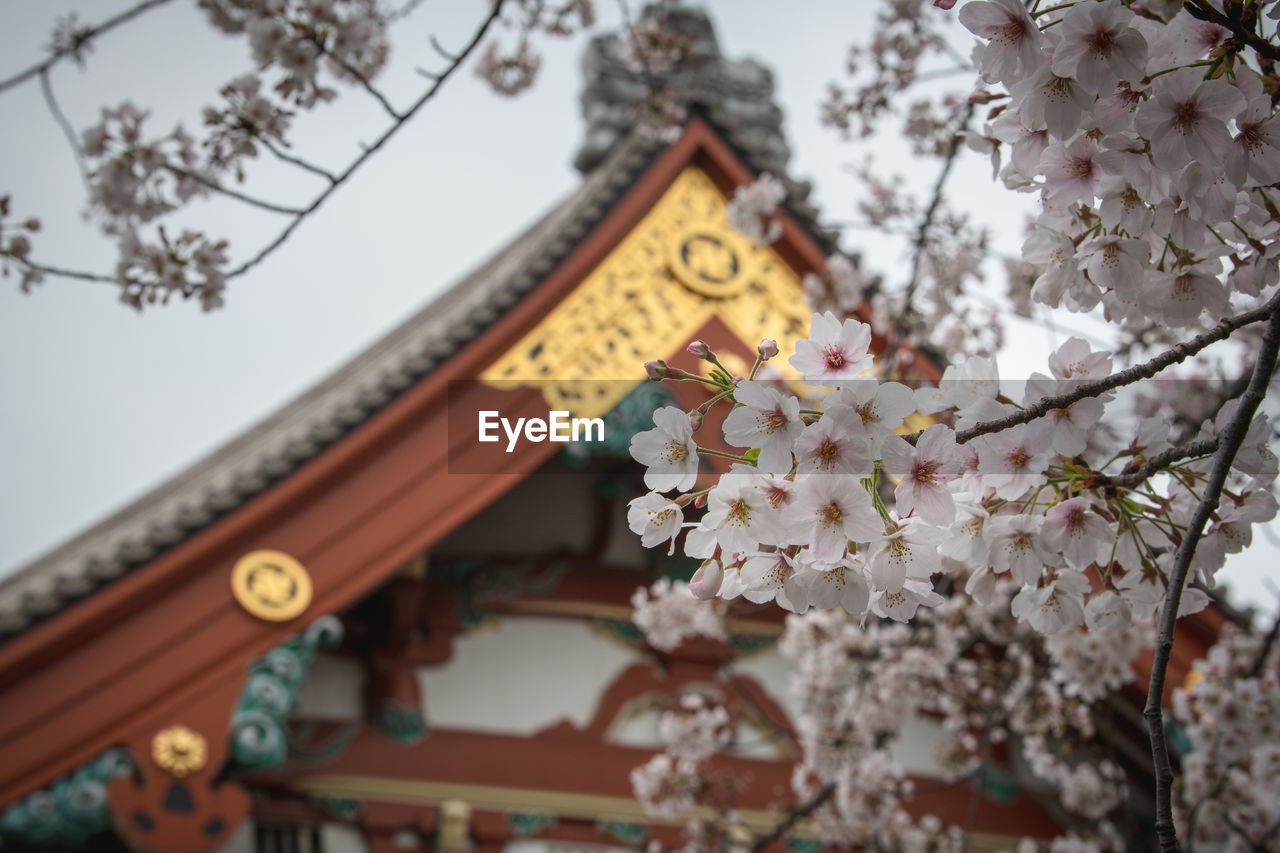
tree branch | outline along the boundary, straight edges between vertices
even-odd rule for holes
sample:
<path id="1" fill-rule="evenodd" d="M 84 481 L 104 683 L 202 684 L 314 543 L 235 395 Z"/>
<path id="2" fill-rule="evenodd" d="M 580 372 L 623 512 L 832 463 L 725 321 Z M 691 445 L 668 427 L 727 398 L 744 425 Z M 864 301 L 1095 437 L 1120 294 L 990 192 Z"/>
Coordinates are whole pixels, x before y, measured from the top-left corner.
<path id="1" fill-rule="evenodd" d="M 997 432 L 1035 420 L 1057 409 L 1064 409 L 1082 399 L 1098 396 L 1109 391 L 1145 378 L 1151 378 L 1165 369 L 1194 355 L 1212 344 L 1224 339 L 1240 328 L 1271 317 L 1280 305 L 1280 290 L 1262 307 L 1225 319 L 1212 329 L 1173 347 L 1148 361 L 1120 371 L 1100 380 L 1083 384 L 1070 392 L 1043 398 L 1031 406 L 999 419 L 981 423 L 956 433 L 956 442 L 962 444 L 980 436 Z M 918 432 L 903 437 L 913 446 L 922 433 Z"/>
<path id="2" fill-rule="evenodd" d="M 1188 525 L 1175 556 L 1167 593 L 1160 613 L 1158 638 L 1154 654 L 1146 707 L 1144 711 L 1152 750 L 1156 785 L 1156 829 L 1162 853 L 1176 853 L 1178 847 L 1176 831 L 1172 815 L 1172 792 L 1173 772 L 1165 735 L 1162 707 L 1164 688 L 1182 592 L 1198 542 L 1211 515 L 1216 509 L 1231 466 L 1248 432 L 1257 409 L 1265 397 L 1280 349 L 1280 314 L 1274 297 L 1268 304 L 1271 313 L 1249 386 L 1231 420 L 1220 436 L 1220 444 L 1201 499 Z"/>
<path id="3" fill-rule="evenodd" d="M 71 46 L 55 51 L 46 59 L 0 82 L 0 92 L 14 87 L 37 75 L 42 75 L 59 62 L 69 56 L 74 56 L 79 49 L 98 36 L 115 28 L 152 9 L 170 2 L 170 0 L 143 0 L 143 1 L 96 26 L 84 29 Z"/>
<path id="4" fill-rule="evenodd" d="M 322 177 L 328 180 L 332 184 L 337 182 L 336 176 L 329 171 L 279 149 L 269 140 L 263 136 L 257 136 L 256 141 L 262 144 L 269 152 L 282 161 Z"/>
<path id="5" fill-rule="evenodd" d="M 74 129 L 61 107 L 54 93 L 47 68 L 39 73 L 42 94 L 48 109 L 59 126 L 71 150 L 87 192 L 90 185 L 89 170 L 84 158 Z"/>
<path id="6" fill-rule="evenodd" d="M 831 798 L 835 791 L 835 782 L 828 782 L 818 792 L 805 803 L 789 811 L 785 818 L 768 833 L 757 838 L 752 848 L 753 853 L 761 853 L 771 844 L 781 838 L 801 820 L 810 815 Z"/>
<path id="7" fill-rule="evenodd" d="M 307 216 L 313 213 L 362 165 L 375 153 L 428 102 L 432 99 L 447 79 L 454 73 L 481 42 L 491 26 L 499 18 L 505 0 L 496 0 L 489 14 L 468 43 L 457 56 L 456 60 L 437 76 L 434 83 L 372 144 L 341 173 L 333 177 L 331 185 L 323 192 L 287 226 L 282 231 L 277 237 L 254 256 L 227 274 L 228 279 L 242 275 L 260 263 L 280 247 Z"/>
<path id="8" fill-rule="evenodd" d="M 163 168 L 175 175 L 192 180 L 212 191 L 247 204 L 270 212 L 298 216 L 304 212 L 301 208 L 280 205 L 244 194 L 232 189 L 225 187 L 210 179 L 186 169 L 166 163 Z"/>
<path id="9" fill-rule="evenodd" d="M 1255 678 L 1260 674 L 1280 631 L 1280 612 L 1278 612 L 1267 635 L 1264 639 L 1263 644 L 1248 671 L 1248 677 Z"/>
<path id="10" fill-rule="evenodd" d="M 1186 0 L 1183 5 L 1190 15 L 1200 20 L 1216 24 L 1229 30 L 1233 36 L 1254 49 L 1258 55 L 1271 60 L 1280 60 L 1280 48 L 1253 32 L 1244 28 L 1239 20 L 1230 17 L 1209 5 L 1198 0 Z"/>
<path id="11" fill-rule="evenodd" d="M 1153 457 L 1139 468 L 1133 471 L 1114 476 L 1102 476 L 1090 481 L 1087 485 L 1092 488 L 1104 488 L 1108 487 L 1133 488 L 1172 463 L 1185 459 L 1206 456 L 1217 450 L 1220 442 L 1219 437 L 1195 441 L 1169 448 Z"/>
<path id="12" fill-rule="evenodd" d="M 311 40 L 322 54 L 356 80 L 371 96 L 375 98 L 392 119 L 398 122 L 403 121 L 405 117 L 395 110 L 388 100 L 372 83 L 369 78 L 353 66 L 327 49 L 320 38 Z"/>

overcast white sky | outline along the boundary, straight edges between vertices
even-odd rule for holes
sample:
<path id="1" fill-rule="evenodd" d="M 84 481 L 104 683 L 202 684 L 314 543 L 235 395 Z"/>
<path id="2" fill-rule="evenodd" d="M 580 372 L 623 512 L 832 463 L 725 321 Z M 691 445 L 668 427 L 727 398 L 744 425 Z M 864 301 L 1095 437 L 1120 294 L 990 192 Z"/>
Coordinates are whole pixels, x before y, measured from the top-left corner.
<path id="1" fill-rule="evenodd" d="M 137 314 L 119 305 L 110 286 L 51 280 L 31 297 L 20 296 L 11 278 L 0 283 L 0 576 L 12 571 L 133 499 L 257 421 L 355 354 L 489 255 L 579 183 L 570 163 L 582 135 L 579 58 L 586 42 L 542 42 L 544 62 L 536 89 L 514 100 L 494 96 L 466 69 L 271 259 L 230 286 L 226 308 L 210 316 L 185 303 Z M 791 174 L 815 181 L 817 202 L 830 220 L 854 218 L 854 185 L 844 166 L 860 156 L 819 125 L 817 104 L 826 83 L 841 74 L 847 42 L 866 36 L 872 2 L 713 0 L 710 6 L 725 55 L 757 58 L 773 68 L 794 154 Z M 77 130 L 95 122 L 100 107 L 129 99 L 154 112 L 148 126 L 158 135 L 179 121 L 198 129 L 200 106 L 216 102 L 217 88 L 250 66 L 246 45 L 210 30 L 190 0 L 178 0 L 99 40 L 84 73 L 67 63 L 53 71 L 53 85 Z M 6 130 L 0 137 L 0 194 L 10 193 L 15 217 L 39 216 L 46 226 L 35 242 L 37 255 L 51 263 L 109 271 L 114 247 L 81 217 L 85 198 L 69 148 L 32 84 L 0 95 Z M 488 9 L 485 0 L 430 0 L 396 30 L 392 67 L 381 84 L 401 106 L 423 87 L 414 66 L 439 67 L 429 36 L 452 48 L 464 43 Z M 39 59 L 55 18 L 76 9 L 82 21 L 97 23 L 133 0 L 0 0 L 0 78 Z M 297 153 L 336 168 L 383 128 L 382 113 L 362 92 L 349 90 L 337 104 L 297 121 Z M 986 161 L 967 155 L 952 188 L 998 226 L 1003 250 L 1017 252 L 1019 218 L 1008 194 L 992 186 Z M 191 221 L 232 239 L 232 252 L 248 253 L 275 233 L 275 216 L 220 204 L 203 207 Z M 1050 346 L 1063 338 L 1035 327 L 1015 334 L 1002 363 L 1006 377 L 1041 368 Z M 311 181 L 258 172 L 253 191 L 285 202 L 306 200 L 319 187 Z M 905 269 L 901 250 L 852 231 L 844 242 L 883 270 Z M 1270 546 L 1229 572 L 1250 576 L 1242 600 L 1275 606 L 1258 579 L 1276 560 Z M 893 145 L 880 147 L 879 161 L 928 185 L 935 176 Z M 602 28 L 617 25 L 617 6 L 601 1 Z M 989 295 L 999 299 L 1004 283 L 995 278 Z"/>

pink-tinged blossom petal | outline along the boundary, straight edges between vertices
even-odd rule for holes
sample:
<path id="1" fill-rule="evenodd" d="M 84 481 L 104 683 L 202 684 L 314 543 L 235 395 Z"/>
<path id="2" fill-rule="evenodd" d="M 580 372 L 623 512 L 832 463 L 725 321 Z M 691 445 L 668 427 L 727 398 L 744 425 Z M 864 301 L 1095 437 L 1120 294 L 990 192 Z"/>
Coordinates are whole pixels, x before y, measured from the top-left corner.
<path id="1" fill-rule="evenodd" d="M 1045 179 L 1045 193 L 1048 200 L 1055 205 L 1067 205 L 1077 202 L 1091 204 L 1098 193 L 1104 173 L 1102 167 L 1094 160 L 1098 152 L 1098 145 L 1088 136 L 1081 136 L 1068 145 L 1058 142 L 1047 147 L 1041 159 L 1040 167 Z"/>
<path id="2" fill-rule="evenodd" d="M 1047 129 L 1051 135 L 1061 140 L 1069 139 L 1079 128 L 1086 113 L 1092 108 L 1094 99 L 1072 78 L 1058 76 L 1046 64 L 1035 76 L 1020 79 L 1011 85 L 1011 95 L 1017 104 L 1024 123 L 1030 128 Z"/>
<path id="3" fill-rule="evenodd" d="M 1011 612 L 1018 619 L 1029 623 L 1036 630 L 1048 636 L 1064 629 L 1076 627 L 1084 622 L 1083 596 L 1089 589 L 1089 581 L 1082 573 L 1069 570 L 1060 570 L 1049 584 L 1039 588 L 1027 587 L 1017 594 L 1011 604 Z"/>
<path id="4" fill-rule="evenodd" d="M 1081 570 L 1108 557 L 1116 537 L 1115 530 L 1096 513 L 1086 498 L 1078 497 L 1057 504 L 1046 513 L 1042 534 L 1046 548 L 1062 555 L 1070 567 Z"/>
<path id="5" fill-rule="evenodd" d="M 955 517 L 955 504 L 948 485 L 959 473 L 960 463 L 954 431 L 943 424 L 933 424 L 925 430 L 914 447 L 906 443 L 887 445 L 884 460 L 886 471 L 900 478 L 895 491 L 896 507 L 900 516 L 906 517 L 913 511 L 928 523 L 942 525 L 951 523 Z"/>
<path id="6" fill-rule="evenodd" d="M 812 475 L 801 478 L 797 483 L 795 499 L 783 515 L 790 543 L 809 546 L 813 560 L 832 565 L 842 559 L 849 541 L 867 542 L 881 535 L 882 524 L 868 493 L 856 479 L 849 477 Z"/>
<path id="7" fill-rule="evenodd" d="M 804 428 L 795 442 L 797 469 L 800 473 L 843 474 L 869 476 L 874 466 L 871 442 L 859 416 L 847 405 L 830 405 L 817 422 Z"/>
<path id="8" fill-rule="evenodd" d="M 869 352 L 871 341 L 870 326 L 853 319 L 842 320 L 831 312 L 813 315 L 809 338 L 797 341 L 795 353 L 789 358 L 789 363 L 811 383 L 832 386 L 840 385 L 843 381 L 853 379 L 873 368 L 873 360 Z"/>
<path id="9" fill-rule="evenodd" d="M 1280 181 L 1280 130 L 1272 113 L 1271 97 L 1263 96 L 1252 100 L 1237 119 L 1238 135 L 1234 138 L 1225 163 L 1227 177 L 1237 186 L 1242 187 L 1249 183 L 1267 185 Z"/>

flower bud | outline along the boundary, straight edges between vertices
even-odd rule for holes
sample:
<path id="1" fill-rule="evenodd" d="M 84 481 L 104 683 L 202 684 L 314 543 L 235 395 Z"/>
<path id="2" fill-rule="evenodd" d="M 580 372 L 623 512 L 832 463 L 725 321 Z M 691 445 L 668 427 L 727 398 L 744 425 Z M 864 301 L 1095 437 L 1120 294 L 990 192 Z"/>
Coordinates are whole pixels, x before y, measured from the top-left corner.
<path id="1" fill-rule="evenodd" d="M 762 360 L 768 360 L 778 355 L 779 349 L 776 341 L 771 339 L 763 339 L 758 347 L 758 354 Z"/>
<path id="2" fill-rule="evenodd" d="M 723 568 L 716 560 L 708 560 L 699 567 L 689 582 L 689 589 L 695 598 L 705 601 L 713 599 L 719 591 L 723 580 Z"/>
<path id="3" fill-rule="evenodd" d="M 696 431 L 701 427 L 704 421 L 704 413 L 696 410 L 690 413 L 690 421 L 692 429 Z"/>
<path id="4" fill-rule="evenodd" d="M 649 379 L 653 381 L 660 381 L 664 379 L 668 376 L 669 370 L 668 366 L 664 360 L 654 360 L 645 363 L 645 370 Z"/>
<path id="5" fill-rule="evenodd" d="M 704 360 L 708 359 L 711 353 L 709 346 L 703 341 L 699 340 L 695 340 L 688 345 L 687 352 L 697 358 Z"/>
<path id="6" fill-rule="evenodd" d="M 700 509 L 705 507 L 707 503 L 706 494 L 701 494 L 696 497 L 694 501 L 694 507 Z"/>

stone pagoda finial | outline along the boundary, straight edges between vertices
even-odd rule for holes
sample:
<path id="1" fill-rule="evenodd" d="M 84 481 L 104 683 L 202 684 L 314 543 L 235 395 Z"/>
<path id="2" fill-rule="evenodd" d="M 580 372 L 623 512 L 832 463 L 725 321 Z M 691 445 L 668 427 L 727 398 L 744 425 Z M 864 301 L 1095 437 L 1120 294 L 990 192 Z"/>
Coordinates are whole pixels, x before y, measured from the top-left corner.
<path id="1" fill-rule="evenodd" d="M 665 31 L 682 34 L 692 40 L 683 60 L 665 71 L 640 70 L 627 61 L 625 40 L 616 33 L 592 38 L 582 62 L 587 86 L 580 99 L 587 126 L 586 138 L 575 159 L 575 166 L 585 174 L 602 161 L 611 147 L 636 126 L 636 106 L 651 93 L 655 85 L 667 88 L 683 106 L 702 108 L 759 170 L 784 175 L 791 154 L 782 129 L 782 112 L 774 101 L 774 83 L 771 71 L 752 59 L 732 61 L 722 56 L 712 24 L 705 10 L 678 2 L 659 2 L 646 4 L 637 26 L 657 21 Z"/>

